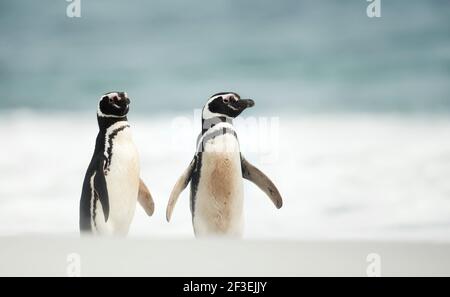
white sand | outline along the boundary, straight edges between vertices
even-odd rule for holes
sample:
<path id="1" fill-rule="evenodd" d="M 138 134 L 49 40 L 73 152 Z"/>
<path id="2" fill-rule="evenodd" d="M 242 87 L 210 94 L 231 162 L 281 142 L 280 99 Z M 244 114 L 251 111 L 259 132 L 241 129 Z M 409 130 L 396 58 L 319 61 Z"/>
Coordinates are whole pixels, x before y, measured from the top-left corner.
<path id="1" fill-rule="evenodd" d="M 75 237 L 33 237 L 0 237 L 0 276 L 66 276 L 74 272 L 74 263 L 80 263 L 80 276 L 231 276 L 240 277 L 247 276 L 367 276 L 367 268 L 375 262 L 368 263 L 367 258 L 370 253 L 379 255 L 381 276 L 450 276 L 450 244 L 428 243 L 384 242 L 308 242 L 282 241 L 232 241 L 154 240 L 82 239 Z"/>

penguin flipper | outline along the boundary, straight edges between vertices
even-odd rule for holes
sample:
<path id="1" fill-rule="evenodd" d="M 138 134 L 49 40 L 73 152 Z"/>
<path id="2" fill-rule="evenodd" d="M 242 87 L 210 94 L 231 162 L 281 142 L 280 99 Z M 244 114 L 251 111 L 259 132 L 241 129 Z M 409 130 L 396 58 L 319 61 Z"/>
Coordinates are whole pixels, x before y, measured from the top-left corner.
<path id="1" fill-rule="evenodd" d="M 143 208 L 147 214 L 148 216 L 152 216 L 154 212 L 154 201 L 150 193 L 150 192 L 144 182 L 140 179 L 139 187 L 138 200 L 140 204 Z"/>
<path id="2" fill-rule="evenodd" d="M 241 156 L 242 175 L 246 179 L 252 182 L 259 187 L 262 191 L 266 193 L 278 209 L 282 208 L 283 201 L 281 196 L 277 188 L 274 184 L 264 173 L 254 166 L 248 162 L 245 158 Z"/>
<path id="3" fill-rule="evenodd" d="M 109 217 L 110 207 L 109 202 L 109 198 L 106 180 L 104 172 L 104 167 L 105 161 L 101 161 L 103 162 L 99 162 L 99 165 L 95 173 L 94 181 L 94 185 L 95 191 L 98 196 L 100 202 L 102 206 L 103 211 L 105 218 L 105 222 L 107 222 Z"/>
<path id="4" fill-rule="evenodd" d="M 170 221 L 173 210 L 181 192 L 186 188 L 190 181 L 192 176 L 192 173 L 195 167 L 196 159 L 195 157 L 191 162 L 188 167 L 185 171 L 180 177 L 176 183 L 171 193 L 168 203 L 166 211 L 166 218 L 169 223 Z"/>

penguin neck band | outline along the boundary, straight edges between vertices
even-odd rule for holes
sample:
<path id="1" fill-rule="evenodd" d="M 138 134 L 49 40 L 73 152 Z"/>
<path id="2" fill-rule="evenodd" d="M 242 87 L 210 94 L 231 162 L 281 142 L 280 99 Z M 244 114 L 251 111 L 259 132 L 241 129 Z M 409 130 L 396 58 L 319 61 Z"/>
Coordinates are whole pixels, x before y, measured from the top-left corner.
<path id="1" fill-rule="evenodd" d="M 233 120 L 231 118 L 223 116 L 218 116 L 220 117 L 215 117 L 207 119 L 202 119 L 202 135 L 207 131 L 213 127 L 220 123 L 228 123 L 232 125 L 233 124 Z"/>
<path id="2" fill-rule="evenodd" d="M 237 133 L 233 130 L 229 128 L 223 127 L 210 133 L 203 137 L 204 138 L 199 139 L 199 143 L 197 145 L 197 153 L 201 153 L 205 151 L 205 146 L 207 142 L 208 141 L 215 138 L 219 136 L 222 136 L 228 134 L 233 135 L 236 139 L 237 137 Z"/>
<path id="3" fill-rule="evenodd" d="M 128 121 L 127 118 L 127 116 L 119 117 L 104 117 L 98 116 L 98 123 L 100 130 L 104 131 L 105 130 L 109 127 L 113 125 L 118 122 L 124 121 Z"/>

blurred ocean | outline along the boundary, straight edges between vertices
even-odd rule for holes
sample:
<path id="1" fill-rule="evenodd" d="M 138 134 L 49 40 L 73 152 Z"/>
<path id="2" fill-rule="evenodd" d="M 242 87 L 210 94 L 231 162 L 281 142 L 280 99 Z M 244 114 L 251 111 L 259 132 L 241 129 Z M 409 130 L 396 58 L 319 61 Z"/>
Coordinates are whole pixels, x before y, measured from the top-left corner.
<path id="1" fill-rule="evenodd" d="M 245 112 L 244 118 L 256 117 L 257 128 L 237 123 L 242 149 L 247 158 L 269 175 L 279 187 L 285 199 L 285 206 L 279 212 L 256 187 L 246 182 L 246 238 L 329 239 L 387 239 L 450 240 L 450 1 L 382 0 L 382 18 L 372 19 L 366 17 L 366 0 L 322 1 L 219 0 L 215 1 L 150 1 L 82 0 L 82 19 L 66 18 L 67 1 L 61 0 L 10 0 L 0 2 L 0 193 L 0 235 L 24 233 L 76 233 L 78 229 L 78 206 L 82 182 L 93 151 L 97 129 L 95 111 L 99 95 L 112 90 L 126 90 L 132 98 L 130 120 L 141 156 L 143 177 L 155 198 L 157 209 L 154 217 L 149 219 L 139 207 L 130 233 L 135 236 L 192 237 L 187 191 L 181 196 L 170 225 L 164 221 L 164 212 L 170 190 L 191 159 L 200 122 L 194 110 L 202 107 L 208 96 L 218 91 L 231 90 L 256 100 L 256 107 Z"/>
<path id="2" fill-rule="evenodd" d="M 116 0 L 81 0 L 81 19 L 71 19 L 66 16 L 67 1 L 61 0 L 8 0 L 0 2 L 0 88 L 1 92 L 0 109 L 29 108 L 44 110 L 71 110 L 92 109 L 100 94 L 112 90 L 126 90 L 135 100 L 135 112 L 146 114 L 162 111 L 181 111 L 200 106 L 209 95 L 222 90 L 234 90 L 259 101 L 259 109 L 290 111 L 410 111 L 450 111 L 450 2 L 446 0 L 410 0 L 382 1 L 382 17 L 374 20 L 366 16 L 366 0 L 326 1 L 272 0 L 240 0 L 190 1 L 137 0 L 127 3 Z"/>

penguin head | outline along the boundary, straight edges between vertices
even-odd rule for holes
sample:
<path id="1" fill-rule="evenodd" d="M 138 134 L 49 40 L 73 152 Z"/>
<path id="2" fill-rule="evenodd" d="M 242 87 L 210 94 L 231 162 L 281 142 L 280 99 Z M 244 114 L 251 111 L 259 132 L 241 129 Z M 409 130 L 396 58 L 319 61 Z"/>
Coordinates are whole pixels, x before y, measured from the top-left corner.
<path id="1" fill-rule="evenodd" d="M 115 117 L 117 118 L 124 117 L 128 114 L 130 102 L 130 100 L 125 92 L 111 92 L 102 96 L 99 102 L 97 115 L 100 117 Z"/>
<path id="2" fill-rule="evenodd" d="M 244 110 L 255 105 L 255 102 L 251 99 L 241 99 L 237 93 L 231 92 L 221 92 L 223 93 L 218 93 L 210 97 L 208 101 L 205 105 L 203 109 L 202 116 L 204 120 L 205 120 L 217 117 L 235 118 L 241 114 Z"/>

